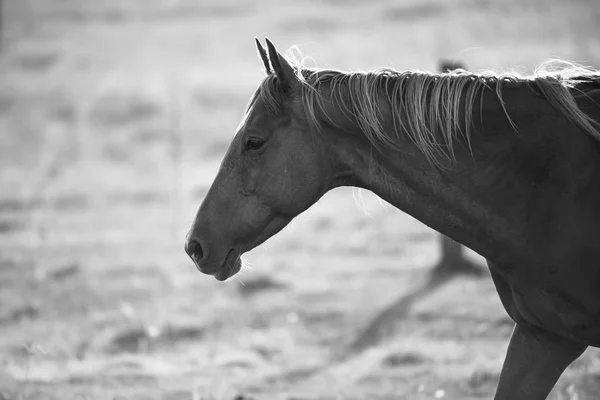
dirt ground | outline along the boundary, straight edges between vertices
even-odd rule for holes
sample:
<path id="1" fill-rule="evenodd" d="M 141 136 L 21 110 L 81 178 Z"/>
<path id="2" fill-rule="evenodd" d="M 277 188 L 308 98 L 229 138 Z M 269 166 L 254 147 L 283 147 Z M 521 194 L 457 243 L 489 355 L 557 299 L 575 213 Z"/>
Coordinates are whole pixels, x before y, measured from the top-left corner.
<path id="1" fill-rule="evenodd" d="M 296 44 L 317 66 L 365 70 L 383 66 L 434 70 L 441 58 L 460 59 L 473 71 L 514 69 L 528 71 L 547 58 L 560 57 L 600 68 L 600 3 L 594 0 L 376 0 L 370 1 L 116 0 L 5 0 L 0 53 L 0 399 L 121 400 L 170 400 L 297 399 L 491 399 L 513 324 L 502 308 L 489 277 L 459 277 L 433 291 L 410 296 L 422 283 L 440 256 L 436 233 L 369 193 L 348 188 L 334 190 L 277 236 L 246 256 L 248 268 L 225 284 L 198 273 L 182 250 L 185 233 L 214 176 L 247 101 L 263 75 L 253 40 L 268 35 L 282 50 Z M 549 398 L 556 400 L 583 400 L 600 398 L 600 352 L 592 348 L 568 369 Z M 388 305 L 398 305 L 380 318 L 375 330 L 366 328 Z M 483 267 L 477 254 L 468 256 Z"/>

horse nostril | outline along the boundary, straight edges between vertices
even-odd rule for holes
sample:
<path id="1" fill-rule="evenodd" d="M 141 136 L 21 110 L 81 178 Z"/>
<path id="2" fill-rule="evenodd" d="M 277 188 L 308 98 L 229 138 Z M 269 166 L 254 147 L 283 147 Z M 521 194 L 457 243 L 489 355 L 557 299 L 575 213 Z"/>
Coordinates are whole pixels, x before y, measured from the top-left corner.
<path id="1" fill-rule="evenodd" d="M 194 240 L 190 241 L 186 247 L 186 251 L 189 256 L 196 262 L 202 260 L 204 253 L 202 247 L 199 242 L 198 242 Z"/>

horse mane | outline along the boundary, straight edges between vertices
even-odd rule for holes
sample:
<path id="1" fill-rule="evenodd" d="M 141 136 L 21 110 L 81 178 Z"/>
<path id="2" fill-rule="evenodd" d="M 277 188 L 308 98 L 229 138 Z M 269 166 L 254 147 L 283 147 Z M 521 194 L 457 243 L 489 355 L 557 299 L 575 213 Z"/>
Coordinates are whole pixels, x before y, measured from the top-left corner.
<path id="1" fill-rule="evenodd" d="M 399 134 L 407 135 L 431 162 L 441 167 L 440 155 L 454 161 L 454 142 L 457 137 L 462 136 L 471 150 L 470 139 L 474 123 L 473 118 L 476 98 L 486 90 L 494 91 L 512 127 L 518 132 L 518 127 L 510 117 L 503 98 L 503 87 L 521 84 L 538 91 L 553 107 L 575 125 L 600 141 L 600 124 L 578 108 L 572 93 L 578 91 L 579 83 L 600 82 L 600 72 L 583 66 L 561 60 L 550 60 L 540 65 L 530 77 L 513 72 L 498 74 L 493 72 L 473 73 L 461 69 L 441 74 L 413 70 L 401 72 L 387 68 L 366 72 L 345 72 L 336 70 L 314 69 L 305 67 L 302 62 L 291 59 L 300 83 L 299 95 L 308 121 L 317 132 L 323 126 L 317 115 L 324 116 L 333 124 L 334 118 L 328 111 L 333 102 L 347 117 L 352 118 L 372 144 L 400 150 Z M 251 103 L 260 95 L 269 111 L 276 113 L 281 109 L 282 91 L 279 87 L 275 74 L 271 74 L 262 82 Z M 388 102 L 394 129 L 392 135 L 382 127 L 383 116 L 380 105 L 382 99 Z M 321 84 L 328 84 L 329 96 L 325 97 L 319 89 Z"/>

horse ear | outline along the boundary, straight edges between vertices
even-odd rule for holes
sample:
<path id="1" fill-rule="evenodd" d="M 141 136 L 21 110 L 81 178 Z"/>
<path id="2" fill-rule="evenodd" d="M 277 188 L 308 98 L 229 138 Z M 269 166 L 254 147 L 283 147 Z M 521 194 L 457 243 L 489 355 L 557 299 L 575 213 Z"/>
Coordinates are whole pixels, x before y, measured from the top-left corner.
<path id="1" fill-rule="evenodd" d="M 255 38 L 257 49 L 262 60 L 267 74 L 271 74 L 272 72 L 271 67 L 269 61 L 269 59 L 265 50 L 258 39 L 259 38 Z"/>
<path id="2" fill-rule="evenodd" d="M 290 88 L 295 81 L 296 78 L 294 69 L 290 64 L 284 57 L 280 55 L 271 41 L 267 37 L 266 42 L 267 46 L 270 60 L 274 70 L 281 83 L 282 88 L 286 89 Z"/>

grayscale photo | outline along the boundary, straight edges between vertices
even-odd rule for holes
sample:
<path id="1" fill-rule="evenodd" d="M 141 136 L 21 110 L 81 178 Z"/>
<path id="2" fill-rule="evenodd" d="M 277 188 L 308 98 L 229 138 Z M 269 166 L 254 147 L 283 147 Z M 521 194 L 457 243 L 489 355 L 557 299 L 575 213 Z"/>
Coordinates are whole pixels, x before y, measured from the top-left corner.
<path id="1" fill-rule="evenodd" d="M 0 0 L 0 400 L 598 400 L 600 393 L 600 1 L 591 0 Z"/>

